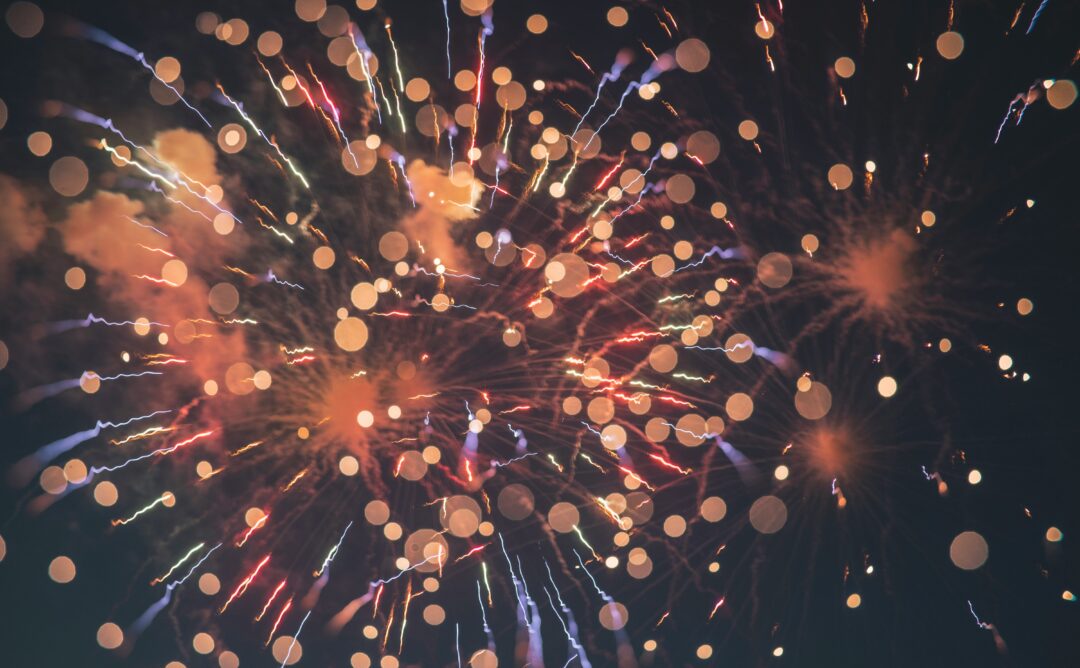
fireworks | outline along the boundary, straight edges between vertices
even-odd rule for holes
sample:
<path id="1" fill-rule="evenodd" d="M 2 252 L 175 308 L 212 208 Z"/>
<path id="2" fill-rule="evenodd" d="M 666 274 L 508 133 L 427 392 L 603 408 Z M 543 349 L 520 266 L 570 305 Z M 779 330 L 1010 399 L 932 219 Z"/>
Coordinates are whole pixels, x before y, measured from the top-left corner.
<path id="1" fill-rule="evenodd" d="M 860 4 L 823 59 L 803 51 L 822 18 L 770 1 L 723 13 L 730 37 L 697 26 L 716 9 L 643 4 L 534 13 L 477 0 L 409 7 L 358 0 L 355 7 L 297 0 L 292 14 L 230 18 L 184 7 L 161 41 L 108 14 L 78 19 L 19 1 L 5 13 L 10 30 L 73 67 L 94 67 L 96 89 L 43 82 L 37 96 L 0 102 L 0 128 L 30 126 L 29 153 L 0 175 L 4 315 L 0 359 L 14 425 L 8 481 L 22 496 L 0 552 L 46 551 L 49 586 L 103 583 L 70 631 L 71 645 L 143 665 L 249 664 L 452 665 L 662 665 L 715 660 L 757 665 L 801 655 L 810 665 L 832 654 L 810 641 L 814 603 L 837 615 L 878 614 L 900 573 L 890 527 L 910 527 L 926 503 L 949 507 L 983 479 L 948 408 L 947 356 L 963 354 L 994 381 L 1032 381 L 1031 367 L 1015 338 L 984 333 L 1036 311 L 1018 285 L 981 279 L 1019 221 L 1032 222 L 1036 200 L 1011 180 L 976 168 L 983 154 L 1022 140 L 1034 115 L 1056 123 L 1077 98 L 1067 58 L 1006 104 L 978 111 L 979 144 L 922 125 L 964 124 L 935 101 L 986 44 L 964 37 L 966 13 L 935 5 L 903 54 L 875 48 L 889 10 Z M 962 516 L 927 538 L 926 552 L 959 576 L 987 568 L 995 538 Z M 941 597 L 955 619 L 993 633 L 992 653 L 1007 653 L 1009 629 L 980 587 Z M 1041 2 L 973 36 L 1013 40 L 1047 29 L 1056 4 Z M 582 32 L 611 31 L 601 44 L 576 43 Z M 44 177 L 24 161 L 48 160 Z M 1063 586 L 1053 604 L 1076 600 Z M 1050 526 L 1047 544 L 1066 539 Z"/>

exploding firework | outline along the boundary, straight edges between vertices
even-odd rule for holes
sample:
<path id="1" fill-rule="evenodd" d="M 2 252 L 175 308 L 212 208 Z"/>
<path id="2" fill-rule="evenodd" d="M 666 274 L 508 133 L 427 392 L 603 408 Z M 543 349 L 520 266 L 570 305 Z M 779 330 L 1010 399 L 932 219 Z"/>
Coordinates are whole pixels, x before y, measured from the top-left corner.
<path id="1" fill-rule="evenodd" d="M 17 441 L 7 479 L 20 495 L 11 552 L 33 543 L 55 584 L 96 579 L 91 623 L 72 631 L 73 642 L 136 664 L 199 665 L 208 654 L 222 667 L 254 662 L 372 665 L 662 665 L 730 659 L 762 666 L 808 644 L 812 599 L 846 614 L 892 589 L 893 527 L 912 528 L 924 503 L 947 500 L 958 475 L 980 484 L 943 405 L 941 361 L 956 347 L 1017 386 L 1031 375 L 975 335 L 981 325 L 1030 315 L 1035 305 L 1002 280 L 979 281 L 1000 242 L 984 230 L 1012 226 L 1036 205 L 1010 178 L 985 175 L 964 152 L 969 132 L 944 137 L 924 124 L 958 122 L 936 103 L 968 50 L 952 3 L 902 23 L 915 45 L 909 54 L 876 46 L 874 25 L 894 11 L 858 5 L 852 31 L 821 60 L 805 34 L 823 21 L 775 2 L 746 6 L 722 31 L 694 27 L 701 10 L 642 3 L 595 11 L 559 6 L 546 15 L 474 0 L 412 8 L 357 0 L 356 8 L 299 0 L 286 20 L 190 12 L 164 38 L 110 27 L 110 15 L 78 18 L 18 1 L 5 14 L 14 34 L 55 45 L 43 59 L 60 61 L 35 100 L 0 103 L 0 124 L 37 123 L 26 145 L 50 165 L 43 179 L 16 168 L 2 176 L 0 278 L 10 282 L 0 355 Z M 1023 133 L 1025 114 L 1050 118 L 1076 99 L 1067 57 L 1011 103 L 980 147 Z M 974 572 L 987 562 L 988 540 L 958 521 L 938 560 Z M 977 36 L 1038 30 L 1046 1 L 989 30 L 972 18 Z M 1007 653 L 1004 635 L 961 595 L 949 603 Z M 614 47 L 574 43 L 601 27 L 615 31 Z M 41 525 L 66 527 L 64 537 L 28 538 Z M 827 586 L 805 578 L 807 566 L 829 573 Z M 67 71 L 93 68 L 93 86 Z M 718 58 L 720 39 L 739 47 Z"/>

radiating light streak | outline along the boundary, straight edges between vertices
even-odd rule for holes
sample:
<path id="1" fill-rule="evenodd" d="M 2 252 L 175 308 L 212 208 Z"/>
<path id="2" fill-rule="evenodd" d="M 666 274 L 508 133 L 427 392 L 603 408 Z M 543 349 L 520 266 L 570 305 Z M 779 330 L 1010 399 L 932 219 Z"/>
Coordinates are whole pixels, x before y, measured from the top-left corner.
<path id="1" fill-rule="evenodd" d="M 175 94 L 178 99 L 201 119 L 208 128 L 213 127 L 203 114 L 186 100 L 182 93 L 159 76 L 154 68 L 147 60 L 145 55 L 100 29 L 93 27 L 72 19 L 68 18 L 62 29 L 67 35 L 83 38 L 100 44 L 118 53 L 128 56 L 148 70 L 155 79 Z"/>
<path id="2" fill-rule="evenodd" d="M 280 668 L 284 668 L 287 664 L 292 651 L 296 645 L 300 634 L 306 622 L 310 616 L 312 610 L 309 610 L 304 616 L 297 630 L 293 635 L 281 664 Z"/>
<path id="3" fill-rule="evenodd" d="M 287 582 L 287 578 L 281 581 L 271 594 L 260 612 L 254 619 L 255 623 L 262 620 L 269 608 L 280 592 L 285 586 Z"/>
<path id="4" fill-rule="evenodd" d="M 152 586 L 164 581 L 166 579 L 180 566 L 197 551 L 204 547 L 205 543 L 200 543 L 192 548 L 163 575 L 154 579 L 150 583 Z"/>
<path id="5" fill-rule="evenodd" d="M 243 535 L 240 541 L 236 543 L 236 547 L 243 547 L 254 532 L 266 524 L 271 514 L 268 513 L 263 515 L 255 522 L 248 529 Z"/>
<path id="6" fill-rule="evenodd" d="M 570 136 L 573 137 L 580 129 L 586 118 L 597 105 L 602 91 L 606 84 L 619 78 L 628 63 L 628 58 L 624 57 L 621 54 L 616 57 L 611 69 L 602 76 L 591 104 L 580 117 L 578 122 Z M 584 64 L 584 60 L 577 56 L 581 60 Z M 598 190 L 599 186 L 593 189 Z"/>
<path id="7" fill-rule="evenodd" d="M 320 577 L 333 561 L 337 554 L 344 540 L 346 535 L 353 524 L 351 520 L 345 528 L 338 541 L 330 550 L 319 569 L 313 572 L 314 577 Z"/>
<path id="8" fill-rule="evenodd" d="M 92 467 L 91 471 L 95 474 L 101 472 L 111 472 L 122 469 L 131 464 L 155 456 L 165 456 L 200 439 L 205 438 L 215 433 L 212 429 L 195 435 L 172 446 L 162 448 L 140 456 L 132 458 L 116 466 Z"/>
<path id="9" fill-rule="evenodd" d="M 446 49 L 447 71 L 448 81 L 451 77 L 450 43 L 451 35 L 450 20 L 448 12 L 448 4 L 447 0 L 442 0 L 446 30 Z"/>
<path id="10" fill-rule="evenodd" d="M 476 90 L 471 131 L 470 147 L 467 155 L 470 166 L 474 161 L 474 150 L 476 146 L 476 137 L 478 130 L 479 113 L 482 97 L 483 83 L 486 60 L 485 47 L 487 38 L 494 32 L 491 9 L 487 9 L 481 16 L 482 28 L 478 37 L 479 53 L 479 62 L 477 74 Z"/>
<path id="11" fill-rule="evenodd" d="M 294 599 L 290 597 L 283 606 L 276 619 L 272 627 L 265 643 L 266 647 L 269 645 L 286 614 L 291 608 Z M 286 655 L 286 660 L 288 657 L 288 652 Z"/>
<path id="12" fill-rule="evenodd" d="M 267 554 L 258 564 L 248 577 L 241 581 L 223 606 L 220 608 L 219 613 L 224 613 L 230 604 L 245 593 L 248 587 L 261 570 L 269 561 L 271 555 Z"/>
<path id="13" fill-rule="evenodd" d="M 1049 2 L 1049 0 L 1042 0 L 1042 1 L 1036 10 L 1025 34 L 1031 34 L 1035 27 L 1038 20 Z"/>
<path id="14" fill-rule="evenodd" d="M 292 160 L 282 152 L 276 141 L 266 135 L 245 112 L 242 104 L 229 96 L 218 83 L 218 89 L 224 99 L 233 106 L 243 119 L 268 145 L 272 147 L 280 158 L 288 165 L 289 169 L 301 182 L 309 190 L 310 186 L 306 178 L 296 167 Z M 283 104 L 288 104 L 283 94 L 277 86 L 269 72 L 260 60 L 259 62 L 270 79 L 272 85 L 281 97 Z"/>
<path id="15" fill-rule="evenodd" d="M 262 444 L 264 442 L 260 440 L 261 441 L 255 441 L 247 444 L 235 451 L 230 453 L 230 456 L 233 457 L 237 456 Z"/>
<path id="16" fill-rule="evenodd" d="M 662 465 L 668 468 L 679 472 L 683 475 L 689 475 L 693 470 L 689 468 L 684 469 L 665 459 L 659 455 L 650 452 L 649 457 L 660 463 Z"/>
<path id="17" fill-rule="evenodd" d="M 112 526 L 117 526 L 126 525 L 132 522 L 144 514 L 150 511 L 159 505 L 164 503 L 171 498 L 174 498 L 171 492 L 165 492 L 158 498 L 129 517 L 121 519 L 115 519 L 111 521 Z"/>
<path id="18" fill-rule="evenodd" d="M 594 558 L 598 560 L 600 559 L 600 555 L 596 553 L 595 549 L 593 548 L 585 538 L 580 528 L 577 524 L 573 524 L 572 528 L 577 535 L 580 540 L 592 553 Z"/>
<path id="19" fill-rule="evenodd" d="M 674 270 L 675 273 L 682 271 L 689 268 L 700 266 L 707 259 L 717 255 L 722 259 L 742 259 L 745 255 L 738 249 L 724 249 L 718 246 L 713 246 L 709 251 L 704 254 L 700 259 L 695 262 L 688 263 Z"/>
<path id="20" fill-rule="evenodd" d="M 166 427 L 154 426 L 137 433 L 128 436 L 120 440 L 110 440 L 110 443 L 115 446 L 120 446 L 132 441 L 145 439 L 163 433 L 168 433 L 176 430 L 176 427 Z"/>

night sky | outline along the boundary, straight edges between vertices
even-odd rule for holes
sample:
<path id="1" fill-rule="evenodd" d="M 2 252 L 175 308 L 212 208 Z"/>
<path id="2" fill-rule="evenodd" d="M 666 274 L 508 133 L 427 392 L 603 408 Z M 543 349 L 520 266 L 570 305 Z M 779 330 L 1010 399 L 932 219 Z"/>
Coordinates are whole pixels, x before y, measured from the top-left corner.
<path id="1" fill-rule="evenodd" d="M 1080 532 L 1077 226 L 1080 5 L 1065 1 L 797 2 L 449 0 L 389 0 L 203 3 L 42 1 L 7 5 L 0 33 L 0 484 L 0 664 L 15 666 L 281 666 L 399 666 L 1080 666 Z"/>

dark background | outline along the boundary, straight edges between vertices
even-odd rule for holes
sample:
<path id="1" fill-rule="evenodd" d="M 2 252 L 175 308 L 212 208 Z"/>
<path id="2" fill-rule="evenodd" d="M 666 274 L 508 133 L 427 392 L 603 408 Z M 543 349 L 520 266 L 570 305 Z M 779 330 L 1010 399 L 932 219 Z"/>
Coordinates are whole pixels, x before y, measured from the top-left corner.
<path id="1" fill-rule="evenodd" d="M 1072 58 L 1080 47 L 1077 5 L 1051 0 L 1032 35 L 1023 36 L 1033 7 L 1005 37 L 1016 3 L 956 2 L 956 27 L 966 38 L 965 54 L 946 69 L 932 49 L 949 11 L 947 2 L 872 2 L 864 48 L 858 41 L 858 2 L 790 2 L 786 5 L 775 75 L 765 69 L 761 42 L 750 31 L 757 12 L 750 2 L 671 2 L 684 36 L 698 36 L 713 48 L 709 74 L 694 78 L 675 72 L 660 79 L 664 87 L 681 86 L 685 112 L 728 130 L 750 115 L 776 137 L 768 184 L 777 203 L 798 184 L 799 161 L 820 153 L 822 166 L 834 140 L 883 164 L 923 145 L 970 189 L 961 210 L 966 231 L 985 228 L 984 255 L 971 266 L 972 297 L 989 311 L 1001 300 L 1007 313 L 1020 295 L 1033 299 L 1036 311 L 1029 318 L 988 318 L 974 326 L 975 342 L 992 346 L 994 356 L 962 351 L 940 363 L 950 402 L 942 409 L 951 440 L 985 476 L 978 488 L 962 482 L 968 468 L 947 463 L 941 469 L 953 492 L 943 500 L 919 477 L 917 465 L 934 462 L 943 434 L 931 424 L 895 415 L 896 442 L 910 444 L 883 490 L 897 514 L 872 529 L 889 555 L 877 565 L 888 576 L 866 581 L 862 607 L 853 613 L 838 605 L 836 569 L 814 566 L 832 560 L 834 526 L 822 525 L 820 538 L 800 544 L 814 559 L 775 536 L 742 548 L 779 551 L 785 575 L 758 588 L 780 633 L 737 602 L 723 625 L 675 625 L 664 634 L 632 633 L 635 650 L 647 636 L 662 640 L 654 665 L 707 664 L 690 658 L 694 647 L 709 640 L 717 648 L 711 665 L 872 666 L 1080 666 L 1080 604 L 1062 601 L 1062 590 L 1080 591 L 1075 536 L 1080 536 L 1077 425 L 1080 379 L 1075 311 L 1080 291 L 1077 279 L 1078 104 L 1062 112 L 1039 103 L 994 146 L 992 139 L 1010 100 L 1038 78 L 1079 78 Z M 294 15 L 291 2 L 165 3 L 44 2 L 46 29 L 29 42 L 0 30 L 0 92 L 11 117 L 0 135 L 0 171 L 30 181 L 44 181 L 47 165 L 26 153 L 25 136 L 42 125 L 37 104 L 60 97 L 110 115 L 145 136 L 156 128 L 199 125 L 179 104 L 150 118 L 145 74 L 119 54 L 50 33 L 54 14 L 71 14 L 154 56 L 168 54 L 180 57 L 186 77 L 241 83 L 255 74 L 234 50 L 194 31 L 194 16 L 205 9 L 249 21 L 253 39 L 265 29 L 281 31 L 290 54 L 309 50 L 317 64 L 327 41 Z M 141 543 L 134 533 L 95 540 L 80 530 L 79 516 L 55 511 L 32 519 L 17 511 L 23 491 L 3 488 L 0 530 L 9 547 L 0 569 L 0 664 L 15 666 L 113 665 L 121 662 L 95 645 L 92 635 L 113 604 L 134 587 Z M 663 44 L 650 4 L 632 5 L 630 26 L 613 31 L 602 19 L 611 3 L 498 1 L 489 52 L 492 64 L 506 60 L 516 72 L 530 53 L 537 78 L 560 78 L 575 65 L 565 52 L 571 47 L 600 71 L 634 35 Z M 395 36 L 411 69 L 437 82 L 443 65 L 441 4 L 413 1 L 379 3 L 394 20 Z M 56 402 L 24 414 L 0 413 L 0 463 L 12 463 L 38 446 L 94 421 Z M 852 111 L 843 120 L 844 139 L 817 134 L 836 119 L 819 114 L 830 95 L 822 72 L 841 54 L 853 55 L 860 71 L 847 90 Z M 980 531 L 991 545 L 988 565 L 972 574 L 957 570 L 947 559 L 948 541 L 966 527 Z M 164 613 L 139 643 L 130 665 L 160 665 L 179 656 L 168 615 Z M 58 588 L 48 580 L 45 566 L 66 533 L 78 536 L 79 573 L 109 573 Z M 453 8 L 455 71 L 472 59 L 476 22 Z M 345 665 L 348 646 L 317 648 L 312 629 L 302 665 Z M 1001 380 L 994 364 L 999 350 L 1009 352 L 1034 379 L 1026 384 Z M 552 23 L 543 38 L 524 44 L 524 20 L 541 10 Z M 916 52 L 925 57 L 922 87 L 907 98 L 900 94 Z M 1001 654 L 968 612 L 969 599 L 982 619 L 994 623 L 1009 647 Z M 441 665 L 452 649 L 445 624 L 428 658 L 416 658 L 424 665 Z M 666 607 L 666 593 L 650 588 L 633 595 L 633 609 Z M 21 386 L 9 369 L 0 373 L 0 399 L 10 399 Z M 22 326 L 19 312 L 0 312 L 0 339 Z M 717 175 L 737 202 L 744 185 L 738 174 Z M 1004 224 L 1000 216 L 1029 196 L 1038 204 Z M 50 120 L 57 152 L 72 126 Z M 1066 540 L 1053 546 L 1041 538 L 1049 525 L 1061 528 Z M 703 592 L 685 591 L 676 605 L 705 605 Z M 269 665 L 267 656 L 241 651 L 241 665 Z M 547 620 L 545 642 L 561 643 L 557 622 Z M 216 665 L 192 653 L 188 666 Z M 767 656 L 774 645 L 786 647 L 782 660 Z M 345 5 L 362 25 L 371 17 Z M 593 84 L 579 68 L 569 76 Z"/>

